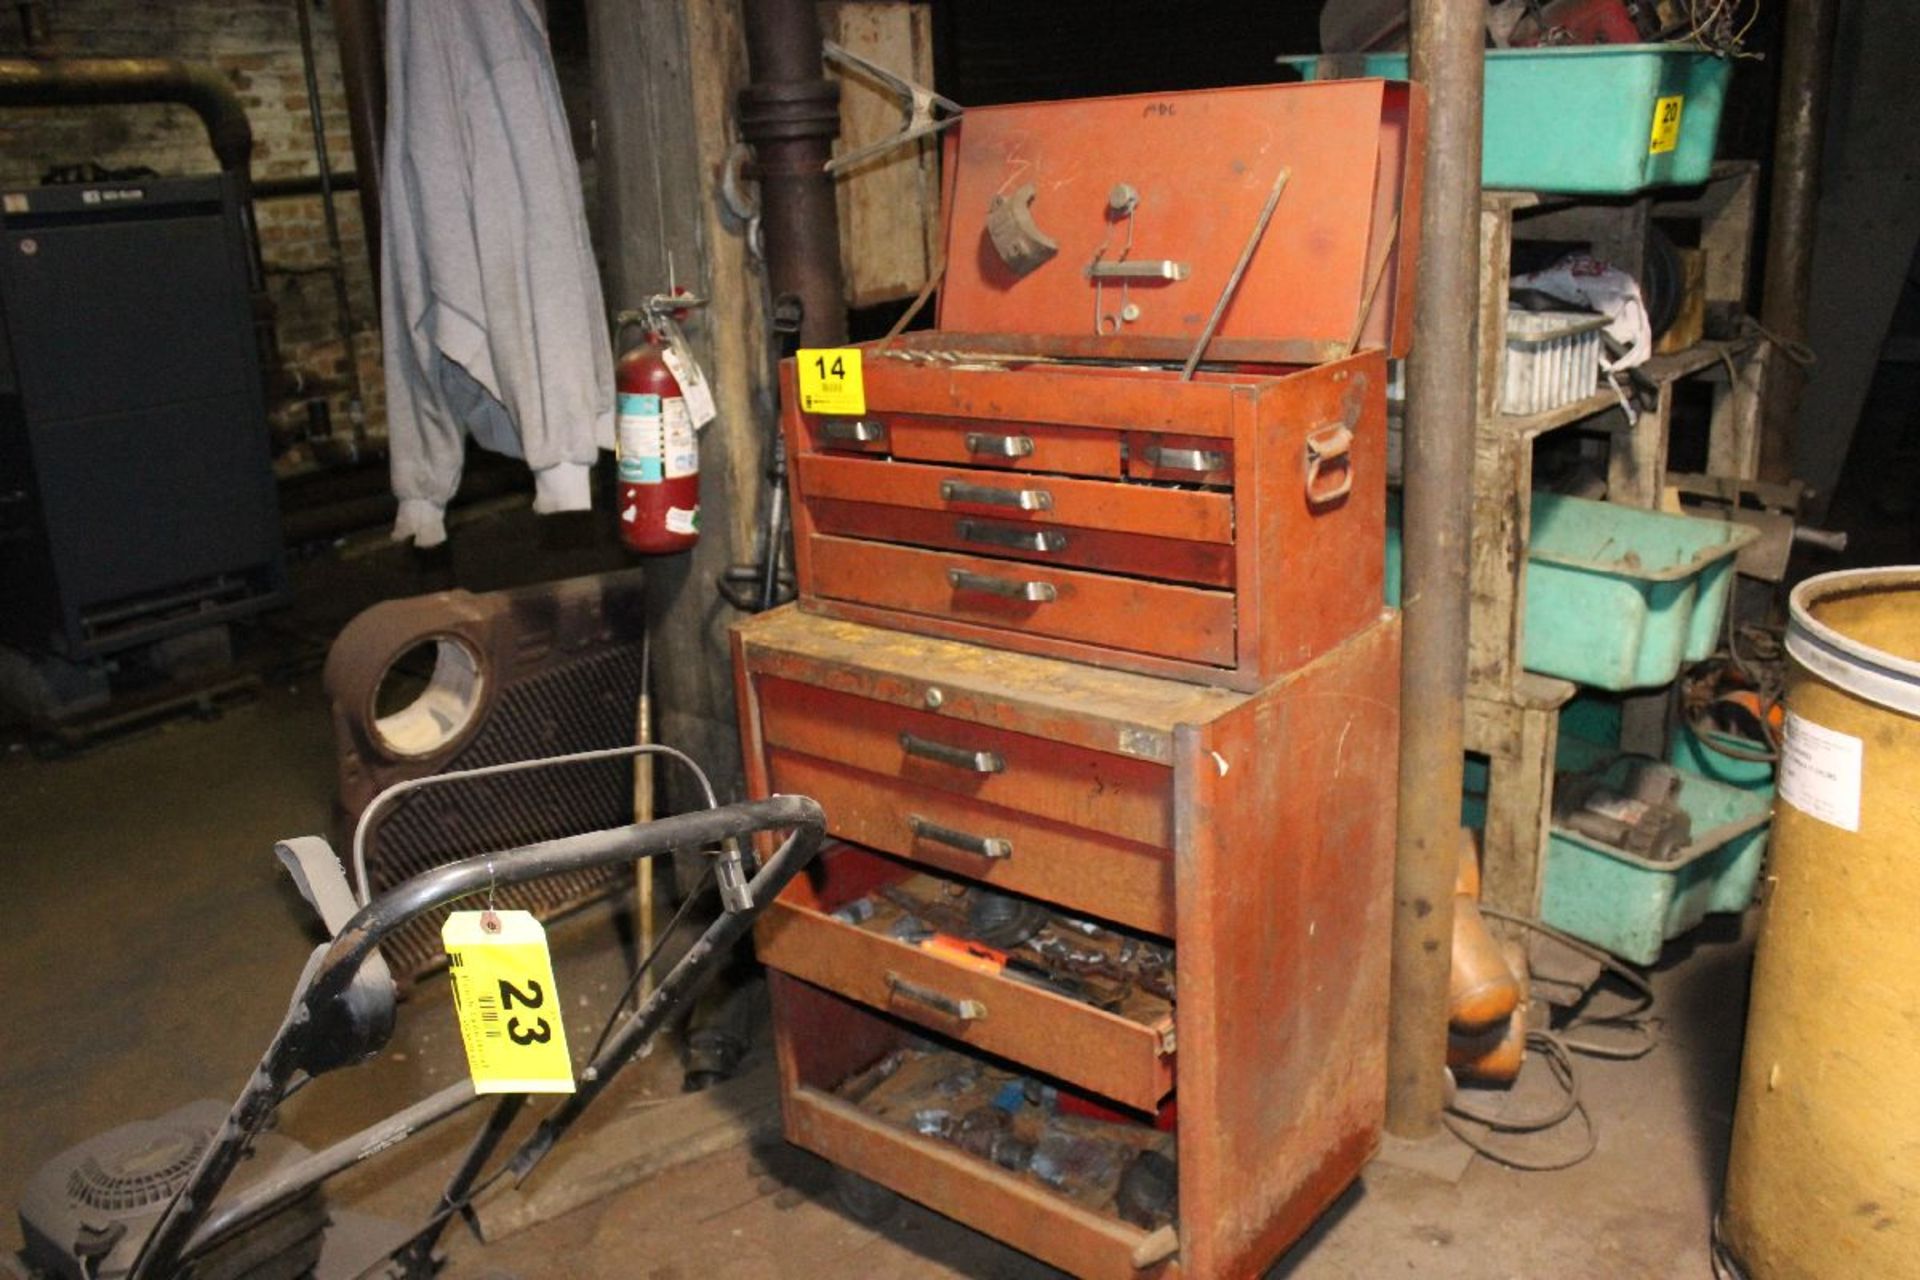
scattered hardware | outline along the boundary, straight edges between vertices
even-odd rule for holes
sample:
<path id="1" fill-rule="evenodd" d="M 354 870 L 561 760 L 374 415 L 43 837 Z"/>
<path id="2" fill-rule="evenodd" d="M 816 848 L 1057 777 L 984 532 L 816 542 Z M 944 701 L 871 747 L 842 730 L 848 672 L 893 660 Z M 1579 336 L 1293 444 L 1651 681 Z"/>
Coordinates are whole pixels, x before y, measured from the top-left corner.
<path id="1" fill-rule="evenodd" d="M 1683 781 L 1674 767 L 1657 761 L 1629 757 L 1598 770 L 1560 774 L 1555 785 L 1554 820 L 1563 827 L 1651 861 L 1668 861 L 1686 848 L 1692 837 L 1690 814 L 1675 801 Z"/>
<path id="2" fill-rule="evenodd" d="M 887 1121 L 957 1148 L 1089 1208 L 1150 1229 L 1171 1225 L 1177 1216 L 1177 1181 L 1172 1134 L 1157 1127 L 1028 1077 L 1015 1075 L 950 1050 L 899 1048 L 840 1085 L 838 1096 Z"/>

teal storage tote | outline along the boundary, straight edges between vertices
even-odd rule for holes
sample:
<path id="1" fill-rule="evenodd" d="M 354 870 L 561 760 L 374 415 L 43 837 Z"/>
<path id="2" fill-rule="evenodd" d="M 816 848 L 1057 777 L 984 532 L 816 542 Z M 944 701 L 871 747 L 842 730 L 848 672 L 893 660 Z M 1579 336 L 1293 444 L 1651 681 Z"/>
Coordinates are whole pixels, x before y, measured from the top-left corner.
<path id="1" fill-rule="evenodd" d="M 1692 819 L 1693 841 L 1674 860 L 1655 863 L 1554 825 L 1550 830 L 1543 872 L 1541 916 L 1548 924 L 1637 964 L 1655 963 L 1665 941 L 1696 927 L 1709 913 L 1741 912 L 1751 903 L 1763 864 L 1771 812 L 1771 796 L 1724 785 L 1681 769 L 1683 784 L 1677 799 Z M 1563 771 L 1589 769 L 1615 753 L 1610 749 L 1562 735 L 1556 762 Z M 1621 759 L 1607 774 L 1617 784 L 1629 762 Z"/>
<path id="2" fill-rule="evenodd" d="M 1711 729 L 1704 739 L 1684 723 L 1675 728 L 1667 762 L 1718 782 L 1770 796 L 1774 793 L 1774 763 L 1766 760 L 1754 760 L 1719 749 L 1724 746 L 1746 753 L 1765 749 L 1765 745 Z"/>
<path id="3" fill-rule="evenodd" d="M 1581 194 L 1630 194 L 1650 186 L 1699 184 L 1708 180 L 1732 64 L 1729 60 L 1684 44 L 1643 44 L 1488 50 L 1485 56 L 1483 146 L 1483 184 L 1489 188 Z M 1363 55 L 1363 75 L 1401 80 L 1408 76 L 1408 55 L 1401 52 Z M 1308 79 L 1318 78 L 1319 57 L 1281 58 Z"/>
<path id="4" fill-rule="evenodd" d="M 1756 529 L 1735 524 L 1538 492 L 1532 496 L 1531 539 L 1526 579 L 1523 666 L 1532 671 L 1611 691 L 1655 687 L 1675 680 L 1683 662 L 1700 661 L 1714 652 L 1731 588 L 1735 552 L 1758 535 Z M 1389 607 L 1400 603 L 1402 546 L 1400 494 L 1388 491 L 1384 595 Z"/>
<path id="5" fill-rule="evenodd" d="M 1758 535 L 1754 527 L 1536 491 L 1533 496 L 1525 597 L 1523 665 L 1529 670 L 1612 691 L 1654 687 L 1674 681 L 1683 662 L 1701 661 L 1715 650 L 1730 593 L 1736 552 Z"/>

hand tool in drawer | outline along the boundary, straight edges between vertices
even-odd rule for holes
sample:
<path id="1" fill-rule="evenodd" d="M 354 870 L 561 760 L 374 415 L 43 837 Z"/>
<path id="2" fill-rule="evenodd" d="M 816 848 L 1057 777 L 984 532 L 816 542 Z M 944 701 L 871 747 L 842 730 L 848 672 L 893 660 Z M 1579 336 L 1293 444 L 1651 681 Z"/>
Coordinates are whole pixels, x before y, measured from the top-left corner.
<path id="1" fill-rule="evenodd" d="M 1174 1023 L 1172 1001 L 1092 973 L 1082 976 L 1061 971 L 1036 953 L 1015 956 L 961 935 L 967 917 L 964 886 L 844 843 L 829 850 L 812 879 L 777 902 L 756 943 L 763 963 L 983 1051 L 1020 1062 L 1136 1108 L 1152 1109 L 1173 1087 Z M 843 908 L 864 896 L 876 899 L 874 910 L 857 924 L 847 924 Z M 897 930 L 896 923 L 912 916 L 919 928 Z"/>

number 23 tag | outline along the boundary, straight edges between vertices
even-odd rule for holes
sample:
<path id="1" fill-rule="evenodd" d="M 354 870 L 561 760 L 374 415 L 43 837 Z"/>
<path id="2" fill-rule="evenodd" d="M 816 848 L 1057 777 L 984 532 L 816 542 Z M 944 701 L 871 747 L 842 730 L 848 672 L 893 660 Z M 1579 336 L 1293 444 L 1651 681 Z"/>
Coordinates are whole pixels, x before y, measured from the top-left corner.
<path id="1" fill-rule="evenodd" d="M 476 1093 L 573 1093 L 575 1086 L 545 932 L 540 923 L 524 910 L 458 911 L 450 914 L 443 927 L 443 943 L 449 958 L 455 1010 Z"/>

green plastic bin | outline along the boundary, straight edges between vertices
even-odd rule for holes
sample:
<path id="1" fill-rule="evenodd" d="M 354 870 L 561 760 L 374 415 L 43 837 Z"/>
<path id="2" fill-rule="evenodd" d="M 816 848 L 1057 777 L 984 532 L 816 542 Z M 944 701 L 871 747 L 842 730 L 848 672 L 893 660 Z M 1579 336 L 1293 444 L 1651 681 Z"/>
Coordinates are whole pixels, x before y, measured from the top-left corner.
<path id="1" fill-rule="evenodd" d="M 1764 861 L 1772 801 L 1768 795 L 1721 784 L 1684 770 L 1678 801 L 1691 817 L 1694 840 L 1674 861 L 1652 862 L 1554 825 L 1550 829 L 1543 874 L 1541 916 L 1548 924 L 1638 964 L 1656 962 L 1664 942 L 1694 928 L 1709 914 L 1743 911 L 1752 901 Z M 1562 735 L 1556 761 L 1561 770 L 1586 770 L 1615 754 L 1611 749 Z M 1617 783 L 1630 763 L 1622 759 L 1607 775 Z"/>
<path id="2" fill-rule="evenodd" d="M 1731 586 L 1736 552 L 1758 534 L 1749 526 L 1538 492 L 1533 495 L 1529 559 L 1526 578 L 1523 665 L 1529 670 L 1612 691 L 1654 687 L 1674 681 L 1682 664 L 1710 657 L 1717 644 Z"/>
<path id="3" fill-rule="evenodd" d="M 1616 692 L 1671 683 L 1683 663 L 1703 660 L 1714 652 L 1725 612 L 1737 550 L 1758 535 L 1756 529 L 1741 525 L 1538 492 L 1533 495 L 1525 600 L 1523 665 L 1529 670 Z M 1388 491 L 1384 595 L 1389 607 L 1401 602 L 1401 495 Z"/>
<path id="4" fill-rule="evenodd" d="M 1764 750 L 1766 745 L 1715 730 L 1709 731 L 1704 739 L 1684 723 L 1676 728 L 1668 754 L 1668 762 L 1717 782 L 1770 796 L 1774 793 L 1774 762 L 1737 756 L 1720 749 L 1724 745 L 1742 752 Z"/>
<path id="5" fill-rule="evenodd" d="M 1721 113 L 1732 65 L 1728 59 L 1686 45 L 1644 44 L 1489 50 L 1485 54 L 1483 149 L 1483 185 L 1492 188 L 1583 194 L 1629 194 L 1650 186 L 1698 184 L 1707 181 L 1715 152 Z M 1364 76 L 1404 80 L 1408 74 L 1407 53 L 1364 54 L 1361 65 Z M 1321 58 L 1281 58 L 1308 79 L 1318 78 Z"/>

